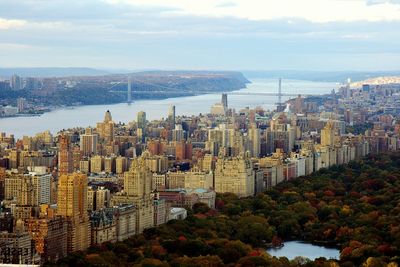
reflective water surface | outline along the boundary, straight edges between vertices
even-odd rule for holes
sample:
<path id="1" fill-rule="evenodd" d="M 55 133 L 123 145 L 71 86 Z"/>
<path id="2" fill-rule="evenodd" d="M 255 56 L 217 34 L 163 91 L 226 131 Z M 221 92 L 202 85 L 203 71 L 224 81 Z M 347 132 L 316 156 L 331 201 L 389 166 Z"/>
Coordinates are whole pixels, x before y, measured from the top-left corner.
<path id="1" fill-rule="evenodd" d="M 79 126 L 83 127 L 94 126 L 97 122 L 102 121 L 106 110 L 110 110 L 115 122 L 129 122 L 135 120 L 137 112 L 141 111 L 145 111 L 149 120 L 162 118 L 167 116 L 169 105 L 175 105 L 177 115 L 194 115 L 209 112 L 212 105 L 221 100 L 221 93 L 195 96 L 172 98 L 161 100 L 138 100 L 129 105 L 125 103 L 104 105 L 98 105 L 82 106 L 71 108 L 62 108 L 49 112 L 37 117 L 17 117 L 0 119 L 0 132 L 4 132 L 13 134 L 17 137 L 21 137 L 24 135 L 32 135 L 49 129 L 54 135 L 58 130 Z M 237 109 L 248 107 L 262 106 L 266 109 L 273 109 L 277 100 L 277 96 L 264 96 L 250 93 L 277 93 L 278 81 L 269 79 L 258 79 L 253 81 L 246 88 L 228 93 L 228 103 L 229 107 Z M 337 83 L 316 82 L 292 80 L 284 80 L 282 83 L 282 92 L 293 94 L 323 94 L 331 92 L 331 90 L 338 87 Z M 234 92 L 249 93 L 249 95 L 235 95 Z M 283 97 L 282 100 L 288 99 L 288 97 Z"/>
<path id="2" fill-rule="evenodd" d="M 300 256 L 308 258 L 311 260 L 313 260 L 320 257 L 324 257 L 328 259 L 340 259 L 340 252 L 338 249 L 325 247 L 311 244 L 298 241 L 288 241 L 290 242 L 285 242 L 283 247 L 267 249 L 267 251 L 271 256 L 282 257 L 286 257 L 290 260 L 296 258 L 294 257 Z"/>

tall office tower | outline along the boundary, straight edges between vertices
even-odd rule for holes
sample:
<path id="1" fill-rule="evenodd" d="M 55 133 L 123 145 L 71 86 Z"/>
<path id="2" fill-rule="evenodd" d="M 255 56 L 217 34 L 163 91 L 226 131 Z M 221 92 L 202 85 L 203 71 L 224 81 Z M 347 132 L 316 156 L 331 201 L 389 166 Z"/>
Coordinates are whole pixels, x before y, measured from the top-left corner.
<path id="1" fill-rule="evenodd" d="M 335 130 L 333 122 L 330 119 L 325 126 L 321 131 L 321 145 L 326 146 L 333 146 L 334 144 Z"/>
<path id="2" fill-rule="evenodd" d="M 173 105 L 172 104 L 169 108 L 168 118 L 168 122 L 169 122 L 171 128 L 175 126 L 176 120 L 176 107 Z"/>
<path id="3" fill-rule="evenodd" d="M 84 157 L 85 156 L 90 156 L 97 153 L 97 147 L 98 139 L 98 135 L 94 133 L 92 128 L 86 128 L 85 130 L 85 134 L 81 134 L 80 137 L 80 149 L 82 152 Z"/>
<path id="4" fill-rule="evenodd" d="M 58 165 L 59 175 L 68 174 L 73 172 L 73 159 L 68 137 L 64 135 L 60 135 L 59 138 L 59 144 L 58 161 Z"/>
<path id="5" fill-rule="evenodd" d="M 138 111 L 137 118 L 137 127 L 141 129 L 142 129 L 143 133 L 146 127 L 146 113 L 144 111 L 140 111 L 139 113 Z"/>
<path id="6" fill-rule="evenodd" d="M 88 180 L 86 175 L 79 173 L 74 173 L 72 174 L 64 175 L 60 176 L 58 188 L 57 209 L 57 214 L 68 219 L 68 243 L 67 247 L 69 253 L 74 251 L 85 250 L 90 246 L 90 224 L 88 214 L 87 194 Z"/>
<path id="7" fill-rule="evenodd" d="M 227 94 L 225 93 L 222 94 L 222 98 L 221 102 L 226 110 L 228 107 L 228 103 Z"/>
<path id="8" fill-rule="evenodd" d="M 132 93 L 131 84 L 132 80 L 131 82 L 131 78 L 129 75 L 128 79 L 128 83 L 127 94 L 127 102 L 128 104 L 132 102 Z"/>
<path id="9" fill-rule="evenodd" d="M 249 129 L 248 133 L 248 137 L 251 142 L 251 155 L 254 157 L 259 157 L 261 148 L 261 132 L 254 124 L 253 127 Z"/>
<path id="10" fill-rule="evenodd" d="M 99 134 L 99 136 L 106 144 L 111 143 L 114 139 L 114 122 L 112 121 L 112 117 L 110 112 L 108 109 L 106 113 L 105 112 L 105 117 L 103 122 L 99 122 L 96 127 Z"/>
<path id="11" fill-rule="evenodd" d="M 219 193 L 223 193 L 228 192 L 236 194 L 240 197 L 245 197 L 254 195 L 254 175 L 253 166 L 251 160 L 247 157 L 225 158 L 219 157 L 216 163 L 215 172 L 215 191 Z"/>
<path id="12" fill-rule="evenodd" d="M 23 89 L 22 85 L 22 81 L 21 77 L 15 74 L 11 77 L 10 86 L 12 90 L 19 90 Z"/>

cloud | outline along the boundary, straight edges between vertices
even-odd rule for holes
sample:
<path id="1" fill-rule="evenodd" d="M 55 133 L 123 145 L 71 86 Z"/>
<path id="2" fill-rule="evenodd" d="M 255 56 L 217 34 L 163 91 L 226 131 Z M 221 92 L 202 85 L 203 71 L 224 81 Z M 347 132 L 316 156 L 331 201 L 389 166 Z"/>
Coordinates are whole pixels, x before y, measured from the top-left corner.
<path id="1" fill-rule="evenodd" d="M 23 20 L 7 19 L 0 18 L 0 30 L 4 30 L 20 28 L 26 25 L 26 21 Z"/>
<path id="2" fill-rule="evenodd" d="M 393 1 L 331 0 L 155 0 L 89 0 L 81 1 L 59 0 L 20 0 L 16 1 L 0 0 L 0 64 L 63 66 L 83 66 L 143 68 L 221 68 L 232 69 L 305 68 L 339 68 L 347 60 L 353 60 L 353 67 L 359 64 L 360 68 L 374 68 L 380 55 L 391 55 L 381 57 L 391 62 L 387 67 L 394 66 L 394 59 L 399 59 L 400 51 L 400 23 L 399 6 Z"/>
<path id="3" fill-rule="evenodd" d="M 128 4 L 138 7 L 155 7 L 173 9 L 172 11 L 166 10 L 163 13 L 170 16 L 190 16 L 213 17 L 232 17 L 251 20 L 270 20 L 286 18 L 293 18 L 302 19 L 317 23 L 338 22 L 367 21 L 383 21 L 400 20 L 400 5 L 399 1 L 361 0 L 281 0 L 235 0 L 228 2 L 221 0 L 203 0 L 199 1 L 189 0 L 171 0 L 167 1 L 161 0 L 107 0 L 108 3 L 116 5 L 121 4 Z"/>

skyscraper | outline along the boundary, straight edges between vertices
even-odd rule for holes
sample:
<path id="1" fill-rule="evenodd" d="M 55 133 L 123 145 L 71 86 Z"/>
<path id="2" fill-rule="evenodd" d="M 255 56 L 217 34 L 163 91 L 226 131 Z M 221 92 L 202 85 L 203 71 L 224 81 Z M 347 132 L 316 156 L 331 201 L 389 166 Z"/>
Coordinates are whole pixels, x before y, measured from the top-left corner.
<path id="1" fill-rule="evenodd" d="M 104 143 L 109 143 L 113 141 L 114 139 L 114 122 L 112 121 L 112 117 L 110 112 L 108 109 L 106 113 L 105 112 L 105 117 L 103 122 L 98 122 L 96 128 L 100 138 L 106 142 Z"/>
<path id="2" fill-rule="evenodd" d="M 138 128 L 142 129 L 144 133 L 144 129 L 146 128 L 146 113 L 144 111 L 140 111 L 139 113 L 138 111 L 137 118 L 137 124 Z"/>
<path id="3" fill-rule="evenodd" d="M 261 133 L 260 129 L 258 129 L 255 125 L 249 129 L 248 133 L 248 137 L 251 142 L 251 155 L 254 157 L 259 157 L 260 153 L 261 146 L 261 142 L 260 137 Z"/>
<path id="4" fill-rule="evenodd" d="M 125 172 L 124 179 L 124 190 L 131 199 L 136 206 L 136 233 L 141 233 L 145 229 L 154 226 L 154 212 L 152 190 L 152 173 L 146 165 L 146 159 L 143 155 L 139 159 L 135 158 L 132 162 L 129 172 Z"/>
<path id="5" fill-rule="evenodd" d="M 169 108 L 168 119 L 169 125 L 170 123 L 171 128 L 175 126 L 176 120 L 176 107 L 173 105 L 172 104 Z"/>
<path id="6" fill-rule="evenodd" d="M 80 135 L 80 149 L 82 152 L 84 156 L 89 156 L 93 154 L 96 154 L 97 151 L 98 135 L 93 133 L 93 129 L 91 128 L 86 128 L 85 133 Z"/>
<path id="7" fill-rule="evenodd" d="M 221 102 L 223 105 L 226 110 L 228 107 L 228 102 L 227 95 L 228 94 L 224 93 L 223 92 Z"/>
<path id="8" fill-rule="evenodd" d="M 75 251 L 84 250 L 88 248 L 90 244 L 90 227 L 88 214 L 87 193 L 88 180 L 86 175 L 79 173 L 72 173 L 74 174 L 61 175 L 59 179 L 57 206 L 57 214 L 62 216 L 68 219 L 68 253 Z"/>
<path id="9" fill-rule="evenodd" d="M 325 126 L 321 131 L 321 145 L 326 146 L 333 146 L 334 144 L 335 130 L 333 122 L 330 119 Z"/>
<path id="10" fill-rule="evenodd" d="M 72 153 L 69 142 L 68 137 L 64 135 L 60 135 L 59 138 L 59 144 L 58 161 L 59 175 L 68 174 L 72 172 L 73 170 L 73 162 Z"/>

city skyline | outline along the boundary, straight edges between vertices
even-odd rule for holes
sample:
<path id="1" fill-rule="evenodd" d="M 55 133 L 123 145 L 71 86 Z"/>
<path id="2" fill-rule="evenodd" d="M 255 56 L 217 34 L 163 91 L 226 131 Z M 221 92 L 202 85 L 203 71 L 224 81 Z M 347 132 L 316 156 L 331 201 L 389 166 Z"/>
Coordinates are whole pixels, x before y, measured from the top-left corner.
<path id="1" fill-rule="evenodd" d="M 344 70 L 398 70 L 400 34 L 400 1 L 367 1 L 363 0 L 341 1 L 333 0 L 313 1 L 243 1 L 138 1 L 121 0 L 73 2 L 61 1 L 25 1 L 0 1 L 0 55 L 2 59 L 2 67 L 87 67 L 136 70 L 141 69 L 218 69 L 241 70 L 323 70 L 327 71 Z"/>

